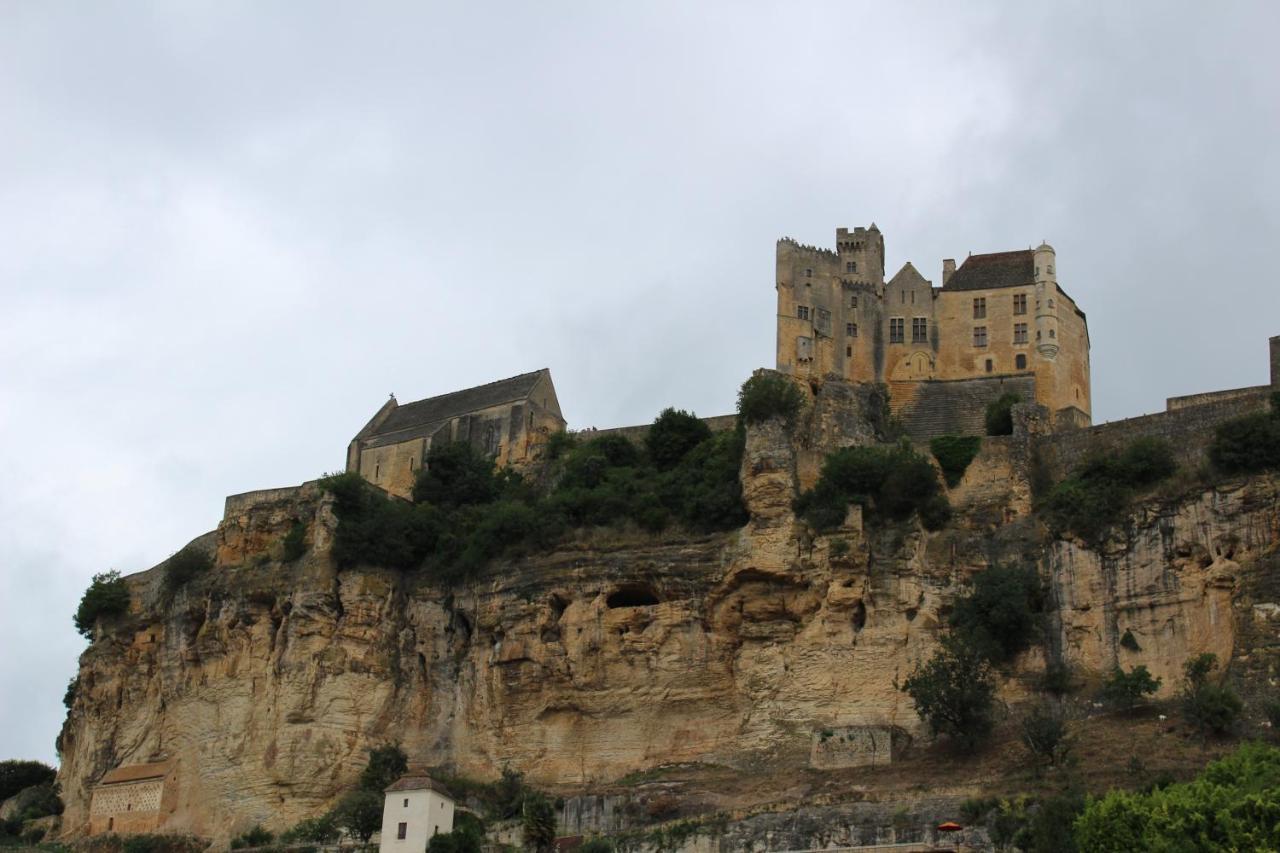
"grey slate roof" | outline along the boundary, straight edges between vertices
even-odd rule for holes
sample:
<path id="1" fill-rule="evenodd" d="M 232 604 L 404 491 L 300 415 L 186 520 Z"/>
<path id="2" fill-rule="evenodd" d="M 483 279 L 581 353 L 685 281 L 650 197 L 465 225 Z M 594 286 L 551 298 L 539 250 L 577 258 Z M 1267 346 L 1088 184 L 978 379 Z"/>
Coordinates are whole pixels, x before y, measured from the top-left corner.
<path id="1" fill-rule="evenodd" d="M 1034 253 L 1029 250 L 1013 251 L 969 256 L 953 274 L 942 289 L 948 291 L 965 291 L 1034 285 Z"/>
<path id="2" fill-rule="evenodd" d="M 445 788 L 428 775 L 419 773 L 420 774 L 410 774 L 403 776 L 385 789 L 386 793 L 404 791 L 432 790 L 452 801 L 452 797 Z"/>
<path id="3" fill-rule="evenodd" d="M 432 433 L 451 418 L 490 407 L 527 398 L 540 378 L 547 372 L 546 368 L 459 391 L 400 405 L 367 437 L 372 447 Z"/>

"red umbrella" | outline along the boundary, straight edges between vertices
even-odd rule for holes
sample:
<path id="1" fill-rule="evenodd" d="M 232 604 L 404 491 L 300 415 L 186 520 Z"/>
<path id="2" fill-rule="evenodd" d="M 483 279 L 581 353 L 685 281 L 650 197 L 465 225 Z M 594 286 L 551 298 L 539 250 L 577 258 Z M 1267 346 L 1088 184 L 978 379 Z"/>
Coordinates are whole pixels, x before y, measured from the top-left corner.
<path id="1" fill-rule="evenodd" d="M 937 830 L 943 832 L 955 832 L 963 829 L 962 825 L 952 821 L 947 821 L 937 826 Z"/>

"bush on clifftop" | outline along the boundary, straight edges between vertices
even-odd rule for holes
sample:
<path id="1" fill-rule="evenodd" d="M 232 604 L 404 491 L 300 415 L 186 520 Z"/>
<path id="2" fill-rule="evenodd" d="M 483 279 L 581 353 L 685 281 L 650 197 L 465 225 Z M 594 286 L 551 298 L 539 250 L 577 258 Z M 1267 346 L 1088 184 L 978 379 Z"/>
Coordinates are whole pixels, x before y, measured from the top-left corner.
<path id="1" fill-rule="evenodd" d="M 213 558 L 205 551 L 193 545 L 188 545 L 171 556 L 164 565 L 164 587 L 171 593 L 175 592 L 191 581 L 213 569 Z"/>
<path id="2" fill-rule="evenodd" d="M 774 417 L 780 417 L 789 423 L 793 421 L 803 405 L 804 396 L 793 380 L 779 373 L 767 371 L 761 371 L 754 374 L 745 381 L 739 390 L 737 408 L 740 420 L 747 425 L 760 423 Z"/>
<path id="3" fill-rule="evenodd" d="M 1161 438 L 1140 438 L 1131 443 L 1117 455 L 1097 455 L 1088 460 L 1052 489 L 1045 499 L 1043 507 L 1051 526 L 1060 531 L 1070 531 L 1092 543 L 1097 544 L 1117 520 L 1122 517 L 1136 492 L 1168 477 L 1178 468 L 1171 444 Z"/>
<path id="4" fill-rule="evenodd" d="M 1217 469 L 1225 473 L 1253 473 L 1280 468 L 1280 394 L 1272 394 L 1271 412 L 1261 412 L 1234 419 L 1221 424 L 1216 430 L 1214 439 L 1209 449 L 1209 459 Z"/>
<path id="5" fill-rule="evenodd" d="M 95 574 L 90 585 L 82 597 L 74 618 L 75 627 L 82 636 L 92 639 L 94 628 L 100 620 L 117 618 L 129 612 L 130 594 L 126 583 L 117 571 L 110 571 L 105 573 Z"/>
<path id="6" fill-rule="evenodd" d="M 0 760 L 0 803 L 25 789 L 33 786 L 53 784 L 57 772 L 51 767 L 41 762 L 28 760 Z"/>
<path id="7" fill-rule="evenodd" d="M 945 498 L 941 495 L 935 470 L 927 459 L 904 445 L 895 447 L 851 447 L 838 449 L 826 457 L 816 487 L 797 498 L 794 510 L 820 531 L 830 530 L 843 523 L 850 503 L 860 503 L 869 513 L 892 519 L 903 519 L 918 511 L 927 528 L 935 529 L 945 523 L 950 511 Z"/>

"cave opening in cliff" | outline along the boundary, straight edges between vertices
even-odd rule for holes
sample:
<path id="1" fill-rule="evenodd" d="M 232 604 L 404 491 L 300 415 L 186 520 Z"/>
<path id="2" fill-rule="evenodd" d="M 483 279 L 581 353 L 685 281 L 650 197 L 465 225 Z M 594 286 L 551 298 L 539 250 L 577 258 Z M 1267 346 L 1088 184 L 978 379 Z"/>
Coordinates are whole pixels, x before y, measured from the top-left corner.
<path id="1" fill-rule="evenodd" d="M 659 599 L 652 588 L 644 584 L 628 584 L 619 587 L 608 595 L 606 599 L 606 606 L 610 609 L 653 606 L 659 603 Z"/>
<path id="2" fill-rule="evenodd" d="M 853 611 L 853 627 L 855 632 L 859 632 L 865 627 L 866 619 L 866 608 L 865 604 L 862 600 L 858 600 Z"/>

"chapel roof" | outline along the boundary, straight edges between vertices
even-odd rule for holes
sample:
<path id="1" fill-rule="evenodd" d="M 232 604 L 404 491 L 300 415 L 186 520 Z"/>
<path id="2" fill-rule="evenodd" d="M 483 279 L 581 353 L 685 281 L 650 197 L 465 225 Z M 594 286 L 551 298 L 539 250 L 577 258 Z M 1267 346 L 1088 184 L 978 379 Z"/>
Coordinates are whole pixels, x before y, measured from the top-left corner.
<path id="1" fill-rule="evenodd" d="M 170 763 L 166 761 L 120 766 L 109 771 L 99 780 L 99 784 L 114 784 L 139 781 L 163 777 L 167 775 L 170 769 Z"/>
<path id="2" fill-rule="evenodd" d="M 405 791 L 430 790 L 440 794 L 452 800 L 447 790 L 438 782 L 424 773 L 410 773 L 401 777 L 385 789 L 386 793 Z"/>
<path id="3" fill-rule="evenodd" d="M 455 417 L 494 406 L 527 398 L 537 383 L 549 370 L 544 368 L 486 384 L 400 405 L 393 409 L 386 419 L 368 434 L 369 443 L 374 446 L 404 440 L 433 432 L 438 426 Z"/>
<path id="4" fill-rule="evenodd" d="M 1034 254 L 1030 249 L 1004 252 L 970 255 L 951 276 L 942 289 L 946 291 L 969 291 L 1034 285 Z"/>

